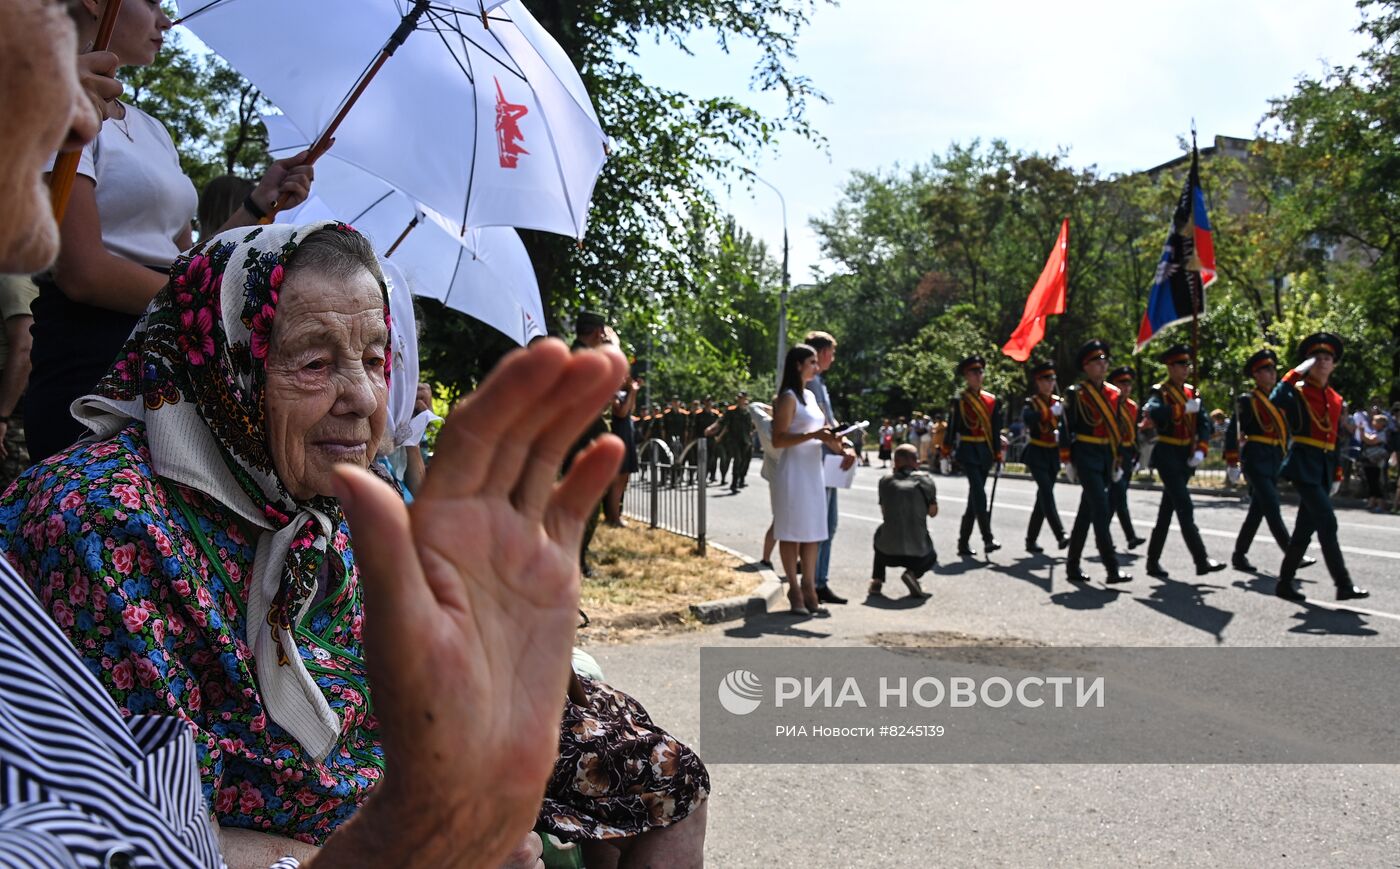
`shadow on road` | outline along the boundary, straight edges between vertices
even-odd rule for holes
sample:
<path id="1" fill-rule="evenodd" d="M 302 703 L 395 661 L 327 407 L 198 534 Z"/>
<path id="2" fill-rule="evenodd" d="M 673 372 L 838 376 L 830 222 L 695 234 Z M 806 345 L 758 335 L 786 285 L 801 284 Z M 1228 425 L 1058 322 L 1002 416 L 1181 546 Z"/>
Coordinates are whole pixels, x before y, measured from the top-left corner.
<path id="1" fill-rule="evenodd" d="M 1052 578 L 1054 569 L 1059 563 L 1056 558 L 1044 554 L 1030 555 L 1008 565 L 992 564 L 987 566 L 989 570 L 1023 580 L 1030 583 L 1048 594 L 1052 589 Z M 1039 567 L 1046 571 L 1043 575 L 1036 572 L 1035 567 Z"/>
<path id="2" fill-rule="evenodd" d="M 959 575 L 992 566 L 983 557 L 980 553 L 978 555 L 969 557 L 955 556 L 955 560 L 946 563 L 940 562 L 934 569 L 935 575 Z"/>
<path id="3" fill-rule="evenodd" d="M 1088 584 L 1071 584 L 1068 590 L 1052 594 L 1049 599 L 1052 603 L 1070 610 L 1088 610 L 1101 609 L 1116 600 L 1129 589 L 1110 589 Z M 1053 588 L 1053 567 L 1050 580 Z"/>
<path id="4" fill-rule="evenodd" d="M 911 597 L 907 595 L 893 598 L 884 596 L 868 596 L 862 601 L 861 605 L 873 608 L 888 610 L 903 610 L 919 608 L 932 598 Z"/>
<path id="5" fill-rule="evenodd" d="M 1158 580 L 1161 584 L 1152 590 L 1149 598 L 1135 598 L 1142 604 L 1189 626 L 1210 634 L 1219 642 L 1223 642 L 1223 632 L 1233 618 L 1235 613 L 1211 605 L 1206 602 L 1207 596 L 1227 587 L 1201 583 L 1192 583 L 1168 579 Z"/>
<path id="6" fill-rule="evenodd" d="M 1377 636 L 1379 632 L 1368 626 L 1364 616 L 1357 612 L 1332 610 L 1303 603 L 1301 612 L 1296 613 L 1291 617 L 1299 622 L 1290 628 L 1288 632 L 1315 635 Z"/>
<path id="7" fill-rule="evenodd" d="M 832 636 L 831 632 L 819 632 L 805 629 L 801 626 L 819 623 L 815 617 L 804 617 L 788 615 L 779 613 L 748 617 L 742 624 L 725 630 L 724 635 L 735 638 L 754 639 L 767 635 L 785 636 L 814 639 L 827 639 Z"/>

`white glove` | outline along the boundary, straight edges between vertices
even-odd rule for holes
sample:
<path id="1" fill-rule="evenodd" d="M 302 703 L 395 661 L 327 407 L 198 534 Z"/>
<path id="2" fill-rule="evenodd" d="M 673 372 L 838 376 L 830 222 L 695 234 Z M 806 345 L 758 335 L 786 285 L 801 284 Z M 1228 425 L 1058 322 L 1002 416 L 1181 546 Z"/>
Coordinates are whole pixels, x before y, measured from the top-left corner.
<path id="1" fill-rule="evenodd" d="M 1197 449 L 1193 454 L 1187 463 L 1189 467 L 1194 468 L 1199 467 L 1203 462 L 1205 458 L 1205 453 Z"/>
<path id="2" fill-rule="evenodd" d="M 1066 479 L 1069 483 L 1074 484 L 1078 482 L 1077 472 L 1075 466 L 1071 463 L 1064 465 L 1064 470 Z"/>
<path id="3" fill-rule="evenodd" d="M 1338 492 L 1340 488 L 1341 482 L 1339 481 L 1334 481 L 1331 486 L 1329 490 L 1329 496 L 1335 496 Z"/>
<path id="4" fill-rule="evenodd" d="M 1120 482 L 1123 476 L 1123 470 L 1121 466 L 1115 466 L 1112 479 L 1114 483 Z"/>
<path id="5" fill-rule="evenodd" d="M 1237 465 L 1233 465 L 1227 468 L 1227 479 L 1231 486 L 1237 485 L 1241 478 L 1241 468 Z"/>
<path id="6" fill-rule="evenodd" d="M 941 474 L 946 475 L 951 475 L 952 465 L 951 458 L 946 457 L 942 457 L 939 464 Z"/>
<path id="7" fill-rule="evenodd" d="M 1054 401 L 1050 407 L 1050 411 L 1054 417 L 1061 417 L 1063 413 L 1063 407 L 1061 401 Z"/>
<path id="8" fill-rule="evenodd" d="M 1317 358 L 1311 356 L 1294 368 L 1294 371 L 1300 376 L 1305 375 L 1313 366 Z"/>
<path id="9" fill-rule="evenodd" d="M 1188 413 L 1198 413 L 1201 408 L 1201 400 L 1198 398 L 1192 398 L 1185 403 L 1185 411 Z"/>

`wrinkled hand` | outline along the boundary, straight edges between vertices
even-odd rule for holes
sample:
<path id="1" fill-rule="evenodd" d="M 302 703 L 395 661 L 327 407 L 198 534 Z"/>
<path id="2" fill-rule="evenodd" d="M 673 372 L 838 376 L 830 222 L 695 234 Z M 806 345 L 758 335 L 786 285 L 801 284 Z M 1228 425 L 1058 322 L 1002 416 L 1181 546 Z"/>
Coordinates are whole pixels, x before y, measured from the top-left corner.
<path id="1" fill-rule="evenodd" d="M 364 642 L 376 713 L 380 722 L 387 772 L 352 824 L 358 849 L 325 861 L 337 867 L 369 863 L 364 847 L 380 836 L 394 848 L 395 865 L 491 866 L 505 859 L 532 827 L 557 753 L 559 723 L 568 681 L 579 594 L 578 549 L 586 520 L 615 474 L 624 450 L 616 436 L 603 435 L 577 456 L 566 478 L 556 479 L 566 451 L 608 399 L 627 369 L 616 348 L 572 353 L 552 338 L 507 355 L 478 389 L 449 415 L 438 436 L 436 457 L 410 509 L 387 486 L 359 467 L 337 469 L 337 491 L 351 528 L 365 595 Z"/>
<path id="2" fill-rule="evenodd" d="M 314 178 L 314 166 L 305 164 L 309 156 L 309 151 L 303 151 L 294 156 L 273 162 L 264 174 L 251 197 L 265 211 L 269 211 L 275 202 L 282 211 L 297 207 L 308 198 Z"/>
<path id="3" fill-rule="evenodd" d="M 1200 450 L 1196 450 L 1188 460 L 1187 464 L 1191 468 L 1197 468 L 1202 464 L 1205 458 L 1205 453 Z"/>
<path id="4" fill-rule="evenodd" d="M 1078 482 L 1077 470 L 1074 465 L 1072 463 L 1064 465 L 1064 470 L 1066 479 L 1069 483 L 1073 484 Z"/>
<path id="5" fill-rule="evenodd" d="M 1188 413 L 1198 413 L 1201 408 L 1201 400 L 1198 398 L 1190 398 L 1185 404 L 1185 411 Z"/>
<path id="6" fill-rule="evenodd" d="M 61 150 L 66 151 L 76 150 L 96 137 L 101 125 L 110 115 L 110 103 L 119 97 L 124 88 L 114 77 L 119 61 L 115 53 L 108 51 L 95 51 L 79 55 L 77 61 L 79 83 L 95 110 L 81 118 L 75 117 Z"/>

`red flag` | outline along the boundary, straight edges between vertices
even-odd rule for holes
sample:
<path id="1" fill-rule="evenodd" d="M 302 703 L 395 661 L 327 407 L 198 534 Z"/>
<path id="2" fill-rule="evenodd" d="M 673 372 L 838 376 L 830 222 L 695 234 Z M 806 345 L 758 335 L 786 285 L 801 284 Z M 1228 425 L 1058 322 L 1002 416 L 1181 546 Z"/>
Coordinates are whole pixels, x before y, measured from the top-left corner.
<path id="1" fill-rule="evenodd" d="M 1018 362 L 1024 362 L 1028 360 L 1032 351 L 1044 337 L 1046 318 L 1050 315 L 1064 313 L 1066 300 L 1069 221 L 1064 218 L 1058 237 L 1040 276 L 1028 297 L 1020 323 L 1002 348 L 1002 352 Z"/>

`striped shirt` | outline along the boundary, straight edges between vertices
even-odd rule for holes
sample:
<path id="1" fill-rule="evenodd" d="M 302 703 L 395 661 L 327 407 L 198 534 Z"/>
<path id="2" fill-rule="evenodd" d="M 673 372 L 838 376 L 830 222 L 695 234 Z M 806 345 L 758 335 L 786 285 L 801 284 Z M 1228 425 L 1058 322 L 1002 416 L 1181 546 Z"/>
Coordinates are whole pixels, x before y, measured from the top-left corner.
<path id="1" fill-rule="evenodd" d="M 187 723 L 174 716 L 138 716 L 123 720 L 115 705 L 6 560 L 0 556 L 0 867 L 223 867 L 209 808 L 203 800 L 194 742 Z M 300 864 L 291 857 L 276 862 L 273 869 L 290 869 Z"/>

